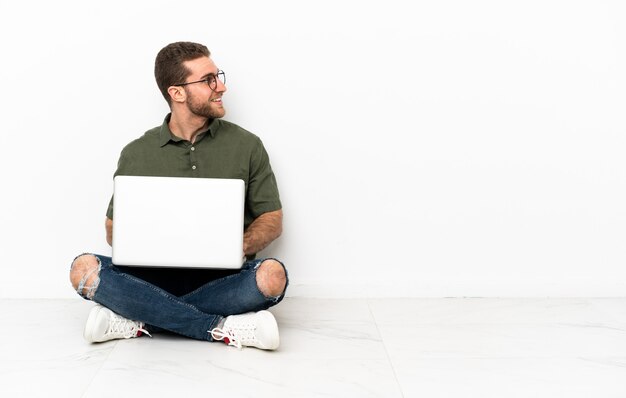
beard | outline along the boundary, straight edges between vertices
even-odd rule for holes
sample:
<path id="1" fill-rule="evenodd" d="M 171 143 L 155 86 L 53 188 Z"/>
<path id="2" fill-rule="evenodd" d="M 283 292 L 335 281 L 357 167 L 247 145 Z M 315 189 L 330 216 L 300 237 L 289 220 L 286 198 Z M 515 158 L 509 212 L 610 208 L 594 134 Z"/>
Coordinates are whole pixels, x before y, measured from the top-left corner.
<path id="1" fill-rule="evenodd" d="M 205 102 L 199 101 L 193 96 L 188 96 L 189 99 L 187 103 L 189 110 L 195 115 L 211 119 L 216 118 L 222 118 L 225 114 L 225 109 L 222 107 L 212 107 L 213 103 L 209 102 Z"/>

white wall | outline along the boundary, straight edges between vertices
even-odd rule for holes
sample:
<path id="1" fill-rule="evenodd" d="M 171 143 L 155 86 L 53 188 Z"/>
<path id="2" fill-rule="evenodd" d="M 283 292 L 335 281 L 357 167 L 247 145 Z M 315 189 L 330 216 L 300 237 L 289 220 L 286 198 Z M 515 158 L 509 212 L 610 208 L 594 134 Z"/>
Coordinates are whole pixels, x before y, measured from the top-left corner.
<path id="1" fill-rule="evenodd" d="M 81 251 L 111 252 L 104 240 L 104 216 L 112 188 L 112 175 L 122 146 L 161 122 L 167 110 L 152 76 L 153 60 L 159 49 L 171 41 L 187 40 L 205 42 L 228 77 L 227 118 L 263 137 L 280 185 L 285 211 L 285 235 L 269 249 L 289 264 L 293 295 L 331 296 L 398 295 L 427 296 L 511 296 L 624 295 L 626 284 L 626 117 L 626 8 L 619 0 L 463 1 L 217 1 L 98 2 L 73 1 L 7 2 L 0 2 L 2 147 L 0 158 L 3 186 L 0 203 L 0 297 L 74 297 L 66 276 L 71 259 Z"/>

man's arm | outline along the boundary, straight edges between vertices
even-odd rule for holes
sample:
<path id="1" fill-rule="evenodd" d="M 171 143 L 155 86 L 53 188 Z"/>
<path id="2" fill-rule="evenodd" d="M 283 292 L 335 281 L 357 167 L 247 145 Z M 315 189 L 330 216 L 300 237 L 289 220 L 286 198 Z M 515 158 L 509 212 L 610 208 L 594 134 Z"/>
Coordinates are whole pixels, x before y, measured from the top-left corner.
<path id="1" fill-rule="evenodd" d="M 269 245 L 269 244 L 280 236 L 282 232 L 282 224 L 283 214 L 282 209 L 275 211 L 264 213 L 254 220 L 247 229 L 244 234 L 243 250 L 245 255 L 248 255 L 257 253 Z"/>
<path id="2" fill-rule="evenodd" d="M 280 236 L 282 232 L 282 222 L 283 214 L 281 209 L 276 211 L 268 212 L 263 214 L 253 221 L 244 234 L 244 241 L 243 248 L 246 255 L 259 252 Z M 112 247 L 112 229 L 113 221 L 107 217 L 105 221 L 106 237 L 107 243 Z"/>
<path id="3" fill-rule="evenodd" d="M 112 245 L 112 229 L 113 221 L 107 217 L 105 221 L 106 237 L 107 242 L 111 247 Z"/>

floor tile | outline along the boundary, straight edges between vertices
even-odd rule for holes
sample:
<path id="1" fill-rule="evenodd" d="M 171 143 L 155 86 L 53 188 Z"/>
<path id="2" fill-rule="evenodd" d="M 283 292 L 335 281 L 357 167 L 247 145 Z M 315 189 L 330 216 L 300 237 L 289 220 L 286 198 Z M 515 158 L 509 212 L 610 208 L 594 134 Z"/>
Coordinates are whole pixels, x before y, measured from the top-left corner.
<path id="1" fill-rule="evenodd" d="M 411 358 L 530 358 L 575 358 L 583 356 L 603 357 L 608 356 L 626 356 L 626 324 L 604 325 L 540 325 L 518 324 L 483 324 L 433 325 L 379 325 L 384 344 L 392 360 Z"/>
<path id="2" fill-rule="evenodd" d="M 91 305 L 83 300 L 0 300 L 0 312 L 3 318 L 3 326 L 0 330 L 0 391 L 2 396 L 62 396 L 67 397 L 80 396 L 100 369 L 115 346 L 116 342 L 106 345 L 90 345 L 83 340 L 82 333 L 84 322 Z"/>
<path id="3" fill-rule="evenodd" d="M 448 398 L 453 397 L 476 398 L 552 398 L 557 397 L 580 398 L 619 398 L 626 396 L 626 357 L 601 359 L 593 358 L 560 359 L 532 358 L 508 358 L 486 359 L 466 358 L 444 359 L 406 359 L 394 361 L 394 366 L 404 397 Z"/>
<path id="4" fill-rule="evenodd" d="M 504 324 L 509 323 L 520 324 L 573 323 L 590 324 L 609 323 L 616 320 L 609 315 L 597 309 L 597 305 L 588 299 L 582 298 L 565 299 L 519 298 L 494 299 L 488 298 L 466 299 L 462 298 L 422 299 L 411 298 L 405 299 L 394 298 L 392 299 L 370 299 L 369 303 L 376 322 L 380 324 L 415 324 L 419 325 L 428 324 L 454 324 L 475 323 Z"/>
<path id="5" fill-rule="evenodd" d="M 348 322 L 374 322 L 371 311 L 367 302 L 365 299 L 324 299 L 302 298 L 287 298 L 277 306 L 271 309 L 277 318 L 284 320 L 297 321 L 324 321 L 345 323 Z"/>
<path id="6" fill-rule="evenodd" d="M 589 300 L 596 309 L 610 317 L 614 320 L 621 323 L 626 323 L 626 298 L 600 298 L 598 299 L 591 299 Z"/>
<path id="7" fill-rule="evenodd" d="M 281 346 L 280 350 L 284 358 L 317 359 L 386 359 L 387 355 L 382 344 L 381 338 L 366 301 L 362 300 L 332 300 L 295 299 L 287 300 L 271 310 L 275 315 L 280 328 L 281 338 Z"/>
<path id="8" fill-rule="evenodd" d="M 401 396 L 391 365 L 388 360 L 338 359 L 301 359 L 281 351 L 269 352 L 247 348 L 240 350 L 217 343 L 198 342 L 166 335 L 152 339 L 144 338 L 118 344 L 90 386 L 84 397 L 108 397 L 121 390 L 128 396 L 138 395 L 157 396 L 181 396 L 203 392 L 218 396 L 251 397 L 395 397 Z"/>

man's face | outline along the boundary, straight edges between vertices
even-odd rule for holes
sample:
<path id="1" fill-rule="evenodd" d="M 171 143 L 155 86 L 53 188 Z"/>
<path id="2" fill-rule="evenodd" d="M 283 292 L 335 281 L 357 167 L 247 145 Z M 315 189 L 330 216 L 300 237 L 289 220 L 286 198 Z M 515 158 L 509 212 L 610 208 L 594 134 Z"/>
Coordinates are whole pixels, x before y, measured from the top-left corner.
<path id="1" fill-rule="evenodd" d="M 208 84 L 203 82 L 187 85 L 183 87 L 187 95 L 187 105 L 189 110 L 194 114 L 202 117 L 211 118 L 222 118 L 225 114 L 225 109 L 222 102 L 222 97 L 226 89 L 225 85 L 217 77 L 218 69 L 212 60 L 208 57 L 202 57 L 191 61 L 187 61 L 183 64 L 192 72 L 185 81 L 192 82 L 208 78 L 212 76 L 215 77 L 217 83 L 213 91 Z"/>

